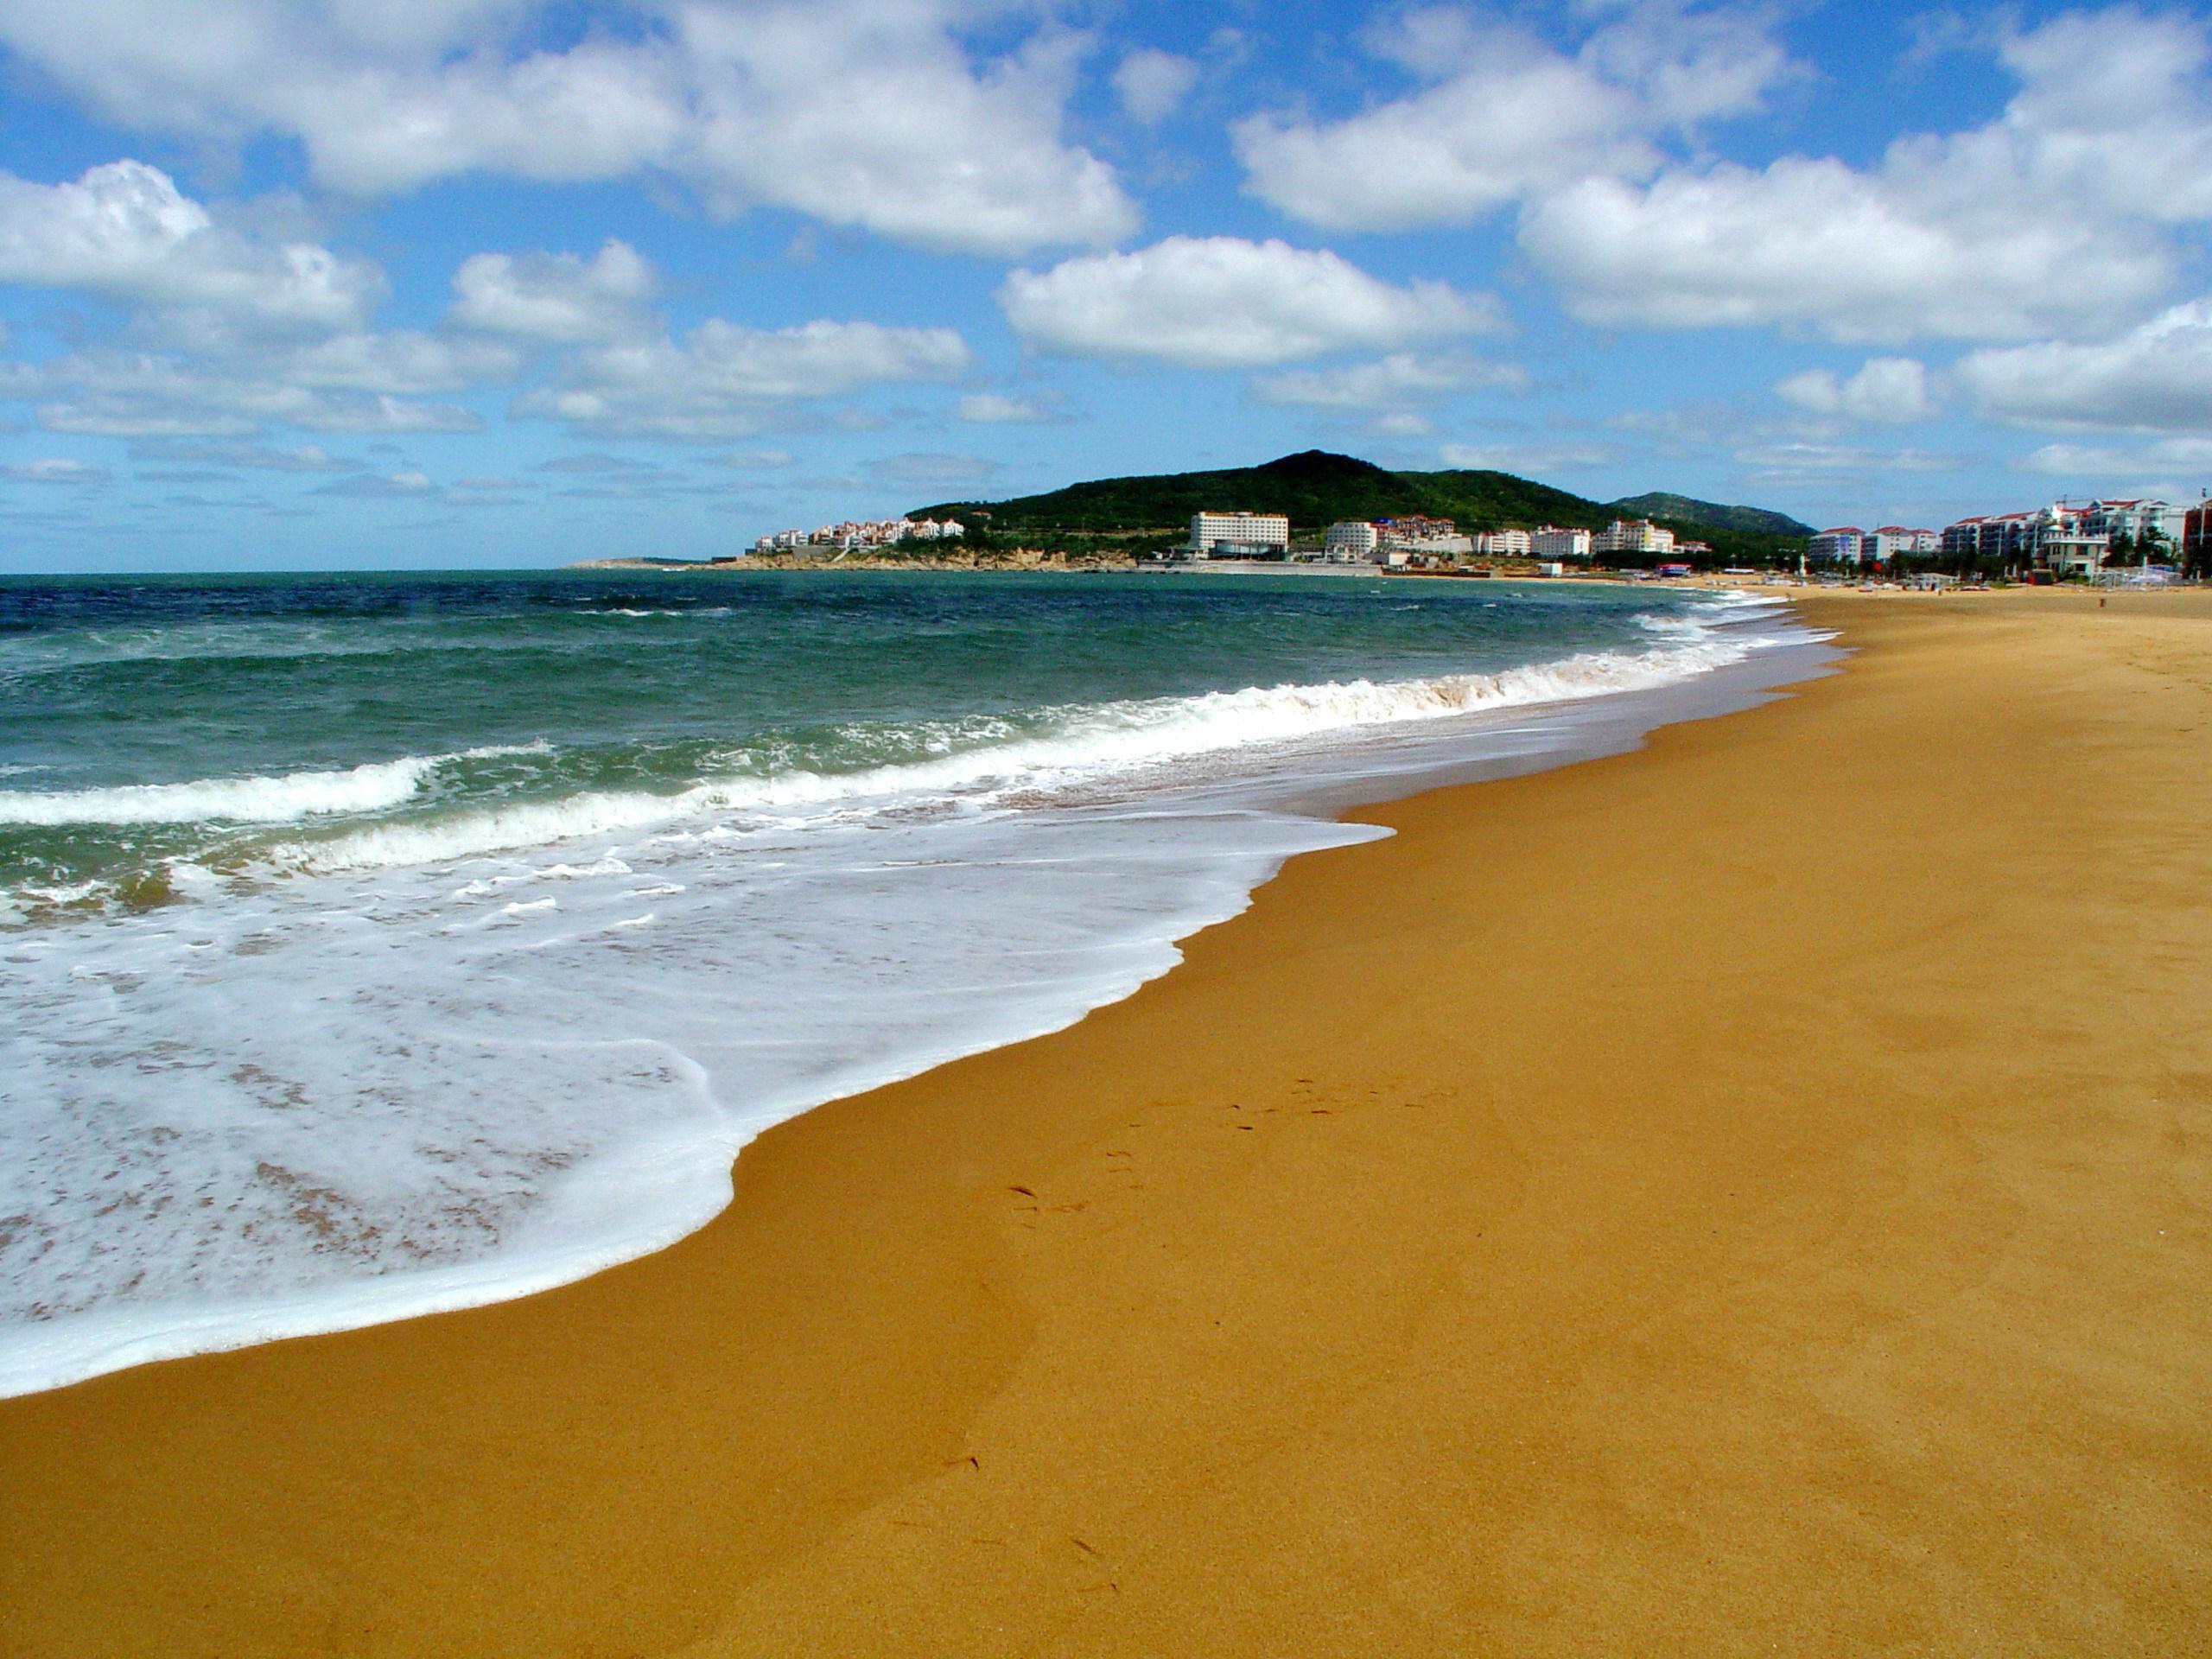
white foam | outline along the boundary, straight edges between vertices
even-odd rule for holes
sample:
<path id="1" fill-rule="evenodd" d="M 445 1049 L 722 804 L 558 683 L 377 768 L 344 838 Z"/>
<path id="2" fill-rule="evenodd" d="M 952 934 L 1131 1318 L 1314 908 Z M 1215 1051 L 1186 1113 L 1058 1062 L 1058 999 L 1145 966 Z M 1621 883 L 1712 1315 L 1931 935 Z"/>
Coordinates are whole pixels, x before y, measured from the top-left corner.
<path id="1" fill-rule="evenodd" d="M 1754 649 L 1748 634 L 1479 677 L 1276 688 L 1084 710 L 1053 733 L 853 779 L 727 780 L 724 805 L 674 823 L 658 796 L 641 819 L 577 836 L 575 817 L 503 823 L 525 837 L 504 852 L 459 836 L 418 862 L 313 865 L 276 881 L 189 878 L 195 902 L 42 933 L 0 976 L 9 1103 L 0 1139 L 0 1394 L 29 1392 L 143 1361 L 480 1304 L 550 1287 L 661 1247 L 704 1223 L 728 1200 L 730 1159 L 758 1131 L 814 1104 L 1067 1024 L 1172 966 L 1179 938 L 1235 913 L 1285 856 L 1379 833 L 1264 809 L 1244 766 L 1264 751 L 1285 778 L 1312 778 L 1315 742 L 1386 728 L 1409 750 L 1445 755 L 1570 745 L 1566 715 L 1484 721 L 1486 712 L 1679 681 Z M 1228 748 L 1242 757 L 1202 791 L 1016 797 L 1041 780 L 1078 784 Z M 913 804 L 959 788 L 983 810 L 918 813 Z M 776 786 L 791 790 L 780 820 L 754 804 Z M 547 856 L 548 826 L 579 844 Z M 460 884 L 442 860 L 474 859 Z"/>
<path id="2" fill-rule="evenodd" d="M 1401 681 L 1287 684 L 1185 697 L 1135 700 L 1067 710 L 1051 734 L 993 741 L 938 758 L 836 773 L 794 769 L 763 776 L 714 778 L 678 791 L 606 791 L 465 810 L 442 819 L 368 825 L 337 836 L 274 844 L 264 855 L 273 866 L 303 873 L 334 874 L 455 862 L 496 853 L 665 827 L 713 815 L 814 814 L 899 799 L 910 802 L 1091 786 L 1113 776 L 1198 757 L 1408 722 L 1444 720 L 1498 709 L 1570 701 L 1657 687 L 1741 660 L 1752 646 L 1689 621 L 1669 637 L 1691 639 L 1637 653 L 1599 652 L 1488 674 L 1459 674 Z"/>
<path id="3" fill-rule="evenodd" d="M 174 823 L 213 821 L 248 823 L 283 823 L 313 817 L 376 811 L 400 804 L 413 797 L 438 768 L 454 762 L 543 751 L 544 745 L 487 747 L 445 754 L 405 757 L 342 769 L 52 791 L 0 791 L 0 822 L 30 825 Z"/>

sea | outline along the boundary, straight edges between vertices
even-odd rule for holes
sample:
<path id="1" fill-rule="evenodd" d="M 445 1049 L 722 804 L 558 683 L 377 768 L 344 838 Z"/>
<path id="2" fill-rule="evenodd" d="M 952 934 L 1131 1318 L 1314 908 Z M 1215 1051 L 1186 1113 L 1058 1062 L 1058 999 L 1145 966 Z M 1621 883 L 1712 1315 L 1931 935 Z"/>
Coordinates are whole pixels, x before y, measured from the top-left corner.
<path id="1" fill-rule="evenodd" d="M 41 1390 L 137 1363 L 505 1300 L 652 1251 L 701 1226 L 729 1200 L 731 1160 L 762 1129 L 821 1103 L 1069 1024 L 1173 966 L 1179 940 L 1235 914 L 1287 857 L 1384 833 L 1338 816 L 1356 803 L 1632 746 L 1654 724 L 1745 706 L 1825 660 L 1816 636 L 1757 595 L 1561 582 L 1168 574 L 586 572 L 0 579 L 0 1395 Z"/>

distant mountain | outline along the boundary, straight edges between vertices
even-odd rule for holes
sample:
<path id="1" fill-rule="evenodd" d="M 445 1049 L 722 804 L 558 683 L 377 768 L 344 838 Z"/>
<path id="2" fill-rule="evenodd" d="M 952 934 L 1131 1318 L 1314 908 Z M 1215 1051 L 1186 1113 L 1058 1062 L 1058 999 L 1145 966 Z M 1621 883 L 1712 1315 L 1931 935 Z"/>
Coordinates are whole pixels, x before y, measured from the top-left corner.
<path id="1" fill-rule="evenodd" d="M 1044 546 L 1180 540 L 1196 512 L 1245 510 L 1287 514 L 1299 539 L 1314 538 L 1333 521 L 1424 515 L 1452 518 L 1467 531 L 1546 523 L 1600 528 L 1637 504 L 1602 504 L 1508 474 L 1478 470 L 1395 473 L 1355 457 L 1309 450 L 1252 467 L 1099 480 L 1008 500 L 944 502 L 915 510 L 909 517 L 957 518 Z M 1791 529 L 1747 533 L 1726 522 L 1654 512 L 1682 530 L 1714 543 L 1717 551 L 1756 555 L 1774 535 L 1810 533 L 1780 515 L 1754 515 Z M 1703 509 L 1706 505 L 1672 496 L 1637 498 Z M 1712 512 L 1741 514 L 1753 510 L 1715 508 Z"/>
<path id="2" fill-rule="evenodd" d="M 1650 493 L 1611 502 L 1609 508 L 1620 514 L 1668 519 L 1757 534 L 1804 537 L 1814 533 L 1813 528 L 1783 513 L 1742 505 L 1726 505 L 1668 493 Z"/>

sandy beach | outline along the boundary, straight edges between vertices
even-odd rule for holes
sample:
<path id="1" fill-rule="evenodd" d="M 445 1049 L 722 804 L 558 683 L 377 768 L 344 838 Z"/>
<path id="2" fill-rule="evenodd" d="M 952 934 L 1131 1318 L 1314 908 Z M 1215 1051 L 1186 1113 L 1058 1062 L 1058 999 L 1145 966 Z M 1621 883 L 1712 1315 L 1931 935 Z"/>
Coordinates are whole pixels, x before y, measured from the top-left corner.
<path id="1" fill-rule="evenodd" d="M 1801 607 L 1856 652 L 1842 671 L 1747 713 L 1662 730 L 1642 752 L 1365 810 L 1394 837 L 1294 861 L 1242 917 L 1190 940 L 1182 968 L 1071 1029 L 807 1114 L 747 1150 L 724 1216 L 674 1249 L 555 1293 L 480 1311 L 154 1366 L 0 1404 L 0 1654 L 52 1655 L 2192 1654 L 2206 1649 L 2212 1581 L 2212 594 L 1818 595 Z"/>

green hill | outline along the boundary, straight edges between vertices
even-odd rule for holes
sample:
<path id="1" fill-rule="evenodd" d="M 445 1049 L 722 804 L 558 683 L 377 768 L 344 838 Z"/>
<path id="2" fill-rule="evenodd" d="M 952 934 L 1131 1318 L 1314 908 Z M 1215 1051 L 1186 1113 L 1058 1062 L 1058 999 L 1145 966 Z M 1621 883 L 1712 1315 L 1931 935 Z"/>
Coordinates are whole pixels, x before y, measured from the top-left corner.
<path id="1" fill-rule="evenodd" d="M 1726 505 L 1671 493 L 1654 492 L 1615 501 L 1609 506 L 1622 515 L 1677 520 L 1751 533 L 1790 537 L 1809 537 L 1814 528 L 1781 512 L 1741 505 Z"/>
<path id="2" fill-rule="evenodd" d="M 908 517 L 957 518 L 978 524 L 993 539 L 1066 550 L 1164 546 L 1182 540 L 1196 512 L 1245 510 L 1287 514 L 1296 540 L 1315 540 L 1330 522 L 1420 514 L 1453 519 L 1466 531 L 1548 524 L 1599 528 L 1621 516 L 1626 504 L 1602 504 L 1505 473 L 1476 470 L 1395 473 L 1353 457 L 1311 450 L 1251 467 L 1100 480 L 1008 500 L 944 502 L 914 510 Z M 1795 556 L 1777 533 L 1757 532 L 1669 513 L 1651 515 L 1687 537 L 1712 542 L 1717 556 L 1732 560 Z"/>

